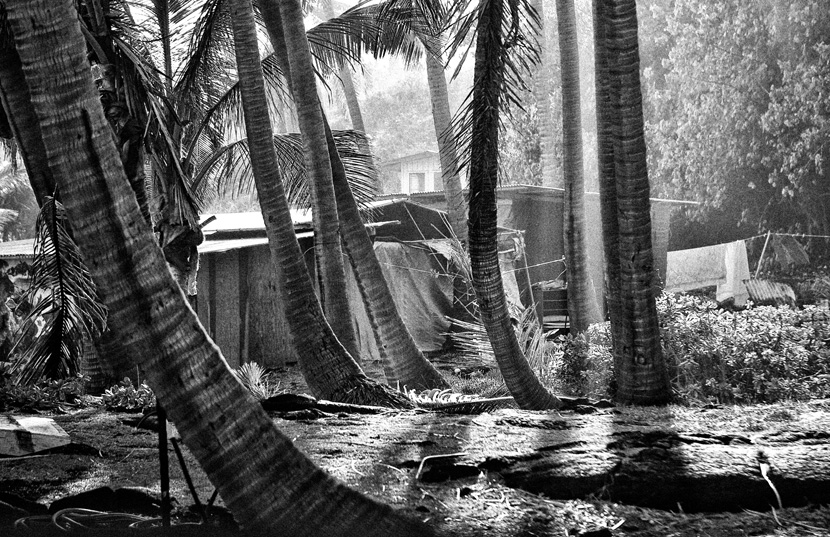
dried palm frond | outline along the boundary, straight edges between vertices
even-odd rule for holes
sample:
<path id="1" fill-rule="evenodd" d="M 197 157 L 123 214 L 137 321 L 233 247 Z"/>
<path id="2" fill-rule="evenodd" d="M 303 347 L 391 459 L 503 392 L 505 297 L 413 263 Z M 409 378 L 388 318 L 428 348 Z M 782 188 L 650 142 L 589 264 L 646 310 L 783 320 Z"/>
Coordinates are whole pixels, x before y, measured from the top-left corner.
<path id="1" fill-rule="evenodd" d="M 15 383 L 32 384 L 43 377 L 51 379 L 74 377 L 80 372 L 80 363 L 85 341 L 90 341 L 104 330 L 106 319 L 106 309 L 97 296 L 97 291 L 88 270 L 82 261 L 79 251 L 68 230 L 66 215 L 62 205 L 53 198 L 47 198 L 38 217 L 30 288 L 24 299 L 35 306 L 18 329 L 16 342 L 10 353 L 22 352 L 22 359 L 17 362 L 13 370 Z M 22 342 L 28 340 L 22 336 L 33 330 L 39 317 L 46 323 L 30 348 L 22 348 Z"/>
<path id="2" fill-rule="evenodd" d="M 481 398 L 481 396 L 457 393 L 449 389 L 440 390 L 436 389 L 426 390 L 420 392 L 403 387 L 402 392 L 411 400 L 421 408 L 449 413 L 467 414 L 488 412 L 500 408 L 514 406 L 515 402 L 512 397 Z"/>
<path id="3" fill-rule="evenodd" d="M 274 381 L 273 374 L 266 371 L 256 362 L 249 362 L 242 365 L 240 368 L 232 370 L 233 374 L 243 385 L 247 389 L 252 393 L 257 400 L 261 401 L 282 393 L 279 388 L 280 384 L 278 380 Z"/>

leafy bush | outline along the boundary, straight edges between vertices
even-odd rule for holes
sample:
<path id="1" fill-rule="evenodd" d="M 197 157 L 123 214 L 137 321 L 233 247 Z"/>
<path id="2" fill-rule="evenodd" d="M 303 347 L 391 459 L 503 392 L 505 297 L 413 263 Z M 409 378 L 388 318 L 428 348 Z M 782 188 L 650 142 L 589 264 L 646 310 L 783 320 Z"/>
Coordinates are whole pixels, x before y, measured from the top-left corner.
<path id="1" fill-rule="evenodd" d="M 59 380 L 41 380 L 32 385 L 14 384 L 13 376 L 8 365 L 0 364 L 0 411 L 19 409 L 27 411 L 42 410 L 54 410 L 63 404 L 84 405 L 85 382 L 90 378 L 81 375 Z"/>
<path id="2" fill-rule="evenodd" d="M 156 398 L 150 387 L 143 380 L 137 388 L 133 385 L 132 380 L 128 377 L 126 377 L 116 385 L 106 390 L 102 396 L 102 402 L 107 410 L 128 411 L 145 411 L 155 407 L 156 403 Z"/>
<path id="3" fill-rule="evenodd" d="M 750 307 L 743 311 L 733 312 L 720 309 L 713 302 L 690 296 L 665 294 L 657 301 L 662 330 L 664 350 L 673 378 L 676 394 L 681 401 L 705 401 L 731 403 L 768 403 L 781 400 L 800 400 L 830 396 L 830 317 L 826 311 L 810 306 L 797 310 L 786 307 Z"/>
<path id="4" fill-rule="evenodd" d="M 662 294 L 657 303 L 663 348 L 677 401 L 688 403 L 768 403 L 785 400 L 802 400 L 830 397 L 830 313 L 809 305 L 798 311 L 787 307 L 758 306 L 739 311 L 726 311 L 705 297 L 685 294 Z M 560 337 L 552 343 L 547 357 L 554 381 L 551 387 L 566 394 L 605 397 L 610 395 L 613 376 L 613 365 L 609 322 L 591 326 L 585 335 Z"/>
<path id="5" fill-rule="evenodd" d="M 560 336 L 550 343 L 547 358 L 551 372 L 549 377 L 555 380 L 549 383 L 556 391 L 569 395 L 603 398 L 610 397 L 609 389 L 613 375 L 613 362 L 611 351 L 610 327 L 608 322 L 591 325 L 585 333 L 577 336 L 570 335 Z"/>

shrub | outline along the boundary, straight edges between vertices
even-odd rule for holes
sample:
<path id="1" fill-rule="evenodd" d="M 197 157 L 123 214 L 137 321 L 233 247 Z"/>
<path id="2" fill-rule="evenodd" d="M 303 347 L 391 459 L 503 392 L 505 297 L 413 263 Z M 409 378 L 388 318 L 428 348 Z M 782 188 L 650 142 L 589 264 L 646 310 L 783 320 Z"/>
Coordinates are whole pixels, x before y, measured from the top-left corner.
<path id="1" fill-rule="evenodd" d="M 768 403 L 781 400 L 798 400 L 827 397 L 830 393 L 830 320 L 826 311 L 810 306 L 798 311 L 787 307 L 750 307 L 743 311 L 732 312 L 720 309 L 712 302 L 695 297 L 663 294 L 658 303 L 664 350 L 672 375 L 676 394 L 682 401 L 705 401 L 731 403 Z"/>
<path id="2" fill-rule="evenodd" d="M 126 377 L 116 385 L 105 391 L 102 396 L 102 401 L 106 409 L 120 411 L 146 411 L 156 406 L 156 399 L 154 394 L 150 387 L 143 380 L 137 388 L 133 385 L 132 380 L 128 377 Z"/>
<path id="3" fill-rule="evenodd" d="M 595 398 L 609 398 L 611 381 L 613 377 L 613 362 L 611 351 L 610 325 L 606 322 L 591 325 L 586 332 L 577 336 L 570 335 L 560 336 L 549 343 L 547 358 L 551 372 L 548 384 L 557 391 L 567 395 L 584 396 Z"/>
<path id="4" fill-rule="evenodd" d="M 54 410 L 64 404 L 81 405 L 85 403 L 83 396 L 85 392 L 84 385 L 90 379 L 83 375 L 57 380 L 41 380 L 32 385 L 15 384 L 12 377 L 11 366 L 4 363 L 0 369 L 0 412 L 15 408 L 27 411 L 44 410 Z"/>

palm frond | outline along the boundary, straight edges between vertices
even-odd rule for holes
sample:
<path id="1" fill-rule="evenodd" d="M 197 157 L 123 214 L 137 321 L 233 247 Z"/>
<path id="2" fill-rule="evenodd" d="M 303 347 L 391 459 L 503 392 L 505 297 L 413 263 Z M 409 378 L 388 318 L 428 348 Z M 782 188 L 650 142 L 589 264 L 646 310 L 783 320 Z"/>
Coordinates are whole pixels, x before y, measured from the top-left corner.
<path id="1" fill-rule="evenodd" d="M 194 176 L 193 188 L 197 197 L 207 200 L 216 196 L 248 194 L 255 191 L 246 138 L 224 145 L 202 162 Z M 372 156 L 360 149 L 369 145 L 364 132 L 350 131 L 334 131 L 335 141 L 346 171 L 350 186 L 359 206 L 366 207 L 374 198 L 377 173 Z M 298 209 L 311 207 L 311 197 L 306 175 L 301 135 L 294 133 L 274 135 L 274 142 L 286 195 L 290 204 Z"/>
<path id="2" fill-rule="evenodd" d="M 364 2 L 344 12 L 338 16 L 323 22 L 308 30 L 307 35 L 312 54 L 315 59 L 315 68 L 324 76 L 334 72 L 336 67 L 360 62 L 364 51 L 377 59 L 387 55 L 395 55 L 403 58 L 408 65 L 417 62 L 422 52 L 417 36 L 423 36 L 427 44 L 431 46 L 438 42 L 433 40 L 438 30 L 431 14 L 425 15 L 421 8 L 411 1 L 397 0 L 387 0 L 386 2 L 368 5 Z"/>
<path id="3" fill-rule="evenodd" d="M 539 62 L 539 48 L 537 39 L 540 23 L 538 14 L 528 0 L 504 0 L 501 13 L 499 37 L 489 41 L 488 45 L 495 53 L 491 55 L 493 64 L 485 67 L 486 75 L 477 74 L 473 82 L 473 86 L 453 120 L 453 129 L 456 134 L 459 158 L 458 165 L 459 170 L 468 165 L 470 156 L 469 151 L 475 119 L 495 110 L 499 111 L 499 121 L 502 129 L 510 119 L 511 110 L 523 110 L 523 93 L 529 90 L 527 83 L 533 65 Z M 449 18 L 452 22 L 453 38 L 448 46 L 449 56 L 461 60 L 454 76 L 460 72 L 461 63 L 467 60 L 475 39 L 469 39 L 488 29 L 480 27 L 480 16 L 487 1 L 483 0 L 475 7 L 471 6 L 473 0 L 455 0 L 450 9 Z M 500 80 L 499 92 L 494 96 L 485 91 L 490 73 Z"/>
<path id="4" fill-rule="evenodd" d="M 85 341 L 89 341 L 103 330 L 106 322 L 106 309 L 98 298 L 96 289 L 77 248 L 68 231 L 66 214 L 61 204 L 52 198 L 47 198 L 39 215 L 30 287 L 25 299 L 35 305 L 32 311 L 20 326 L 16 342 L 11 353 L 22 353 L 22 359 L 17 362 L 13 370 L 15 383 L 32 384 L 43 377 L 54 379 L 75 376 L 79 371 Z M 46 322 L 40 335 L 29 348 L 22 348 L 23 335 L 30 331 L 40 317 Z"/>

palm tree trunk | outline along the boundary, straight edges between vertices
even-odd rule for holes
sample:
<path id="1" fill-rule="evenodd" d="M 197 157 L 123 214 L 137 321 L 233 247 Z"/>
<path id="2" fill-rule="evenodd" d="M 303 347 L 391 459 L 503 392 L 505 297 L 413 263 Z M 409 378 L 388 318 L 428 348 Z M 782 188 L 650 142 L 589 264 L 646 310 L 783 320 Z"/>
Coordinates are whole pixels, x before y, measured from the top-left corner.
<path id="1" fill-rule="evenodd" d="M 471 150 L 469 226 L 469 247 L 474 285 L 482 318 L 497 361 L 508 388 L 519 406 L 526 409 L 546 409 L 561 407 L 561 402 L 543 386 L 530 367 L 519 345 L 509 317 L 498 259 L 496 186 L 498 169 L 499 108 L 504 76 L 502 22 L 506 14 L 503 0 L 484 0 L 480 6 L 474 69 L 473 118 Z"/>
<path id="2" fill-rule="evenodd" d="M 609 319 L 620 319 L 620 267 L 618 211 L 614 165 L 613 125 L 615 124 L 614 111 L 610 105 L 610 82 L 608 68 L 606 33 L 607 8 L 605 0 L 593 0 L 593 10 L 595 57 L 595 78 L 597 130 L 598 178 L 605 264 L 605 296 Z M 611 322 L 612 340 L 620 340 L 619 323 Z"/>
<path id="3" fill-rule="evenodd" d="M 106 123 L 88 69 L 84 47 L 73 2 L 66 0 L 9 0 L 5 4 L 41 128 L 49 166 L 59 184 L 79 245 L 110 311 L 109 321 L 123 349 L 141 369 L 185 442 L 236 517 L 248 529 L 298 535 L 430 535 L 430 529 L 401 518 L 389 508 L 367 498 L 327 476 L 282 435 L 262 408 L 231 374 L 217 347 L 212 343 L 167 270 L 162 255 L 130 189 Z"/>
<path id="4" fill-rule="evenodd" d="M 618 281 L 609 283 L 618 289 L 619 295 L 612 307 L 609 299 L 609 311 L 611 315 L 617 396 L 619 402 L 639 404 L 663 404 L 669 401 L 671 392 L 667 369 L 661 350 L 655 298 L 654 267 L 651 240 L 650 206 L 640 82 L 636 8 L 635 0 L 597 0 L 595 25 L 601 28 L 596 34 L 602 41 L 597 48 L 597 54 L 601 56 L 602 90 L 598 90 L 598 110 L 604 106 L 611 113 L 604 118 L 598 133 L 612 139 L 599 142 L 601 175 L 613 172 L 612 179 L 602 177 L 603 189 L 615 187 L 616 223 L 618 255 L 615 269 Z M 604 235 L 604 241 L 614 240 L 614 236 Z"/>
<path id="5" fill-rule="evenodd" d="M 283 34 L 287 51 L 291 75 L 289 79 L 297 111 L 303 143 L 306 171 L 311 183 L 312 202 L 315 234 L 315 249 L 320 277 L 320 298 L 327 318 L 339 340 L 353 356 L 358 356 L 358 347 L 348 295 L 344 291 L 346 287 L 345 272 L 341 247 L 337 207 L 332 179 L 332 172 L 320 102 L 317 93 L 316 80 L 304 27 L 302 9 L 298 3 L 281 1 L 279 5 L 283 27 Z"/>
<path id="6" fill-rule="evenodd" d="M 562 82 L 562 127 L 563 137 L 564 219 L 563 225 L 564 255 L 567 261 L 567 283 L 568 309 L 571 333 L 578 334 L 584 332 L 590 324 L 601 321 L 589 270 L 585 226 L 583 158 L 578 51 L 574 0 L 556 0 L 559 37 L 560 67 Z"/>
<path id="7" fill-rule="evenodd" d="M 419 350 L 398 311 L 374 251 L 373 246 L 348 183 L 345 170 L 339 156 L 331 131 L 326 123 L 326 131 L 332 163 L 335 190 L 344 246 L 350 260 L 381 357 L 387 382 L 392 385 L 400 384 L 410 389 L 422 390 L 436 388 L 449 388 L 449 384 Z"/>
<path id="8" fill-rule="evenodd" d="M 452 114 L 450 108 L 446 77 L 441 57 L 433 54 L 427 50 L 425 54 L 425 58 L 432 110 L 433 122 L 438 144 L 442 175 L 443 187 L 451 229 L 463 247 L 467 245 L 466 202 L 458 170 L 458 159 L 455 142 L 455 137 L 452 126 Z"/>
<path id="9" fill-rule="evenodd" d="M 247 12 L 246 0 L 235 3 L 233 21 L 238 70 L 251 161 L 272 255 L 272 261 L 277 268 L 283 298 L 291 335 L 300 357 L 300 365 L 307 383 L 317 397 L 342 401 L 407 406 L 407 401 L 401 395 L 369 379 L 336 337 L 327 323 L 315 295 L 296 237 L 278 169 L 265 93 L 253 15 Z"/>
<path id="10" fill-rule="evenodd" d="M 344 167 L 338 153 L 326 119 L 323 115 L 339 219 L 341 223 L 341 237 L 355 275 L 380 353 L 387 382 L 393 385 L 398 383 L 411 389 L 446 388 L 448 384 L 417 347 L 397 309 L 361 217 L 347 180 Z M 273 2 L 264 1 L 259 4 L 281 70 L 289 80 L 292 72 L 284 42 L 281 14 Z"/>
<path id="11" fill-rule="evenodd" d="M 353 129 L 365 133 L 366 130 L 352 74 L 352 71 L 348 65 L 342 65 L 339 69 L 339 76 L 342 83 L 346 102 Z M 335 13 L 333 4 L 331 0 L 327 0 L 322 4 L 326 18 L 331 19 L 335 17 Z"/>
<path id="12" fill-rule="evenodd" d="M 55 182 L 47 165 L 38 118 L 34 115 L 29 88 L 25 79 L 19 55 L 11 43 L 0 43 L 0 97 L 13 135 L 15 139 L 37 201 L 38 206 L 42 206 L 48 196 L 55 196 Z"/>

